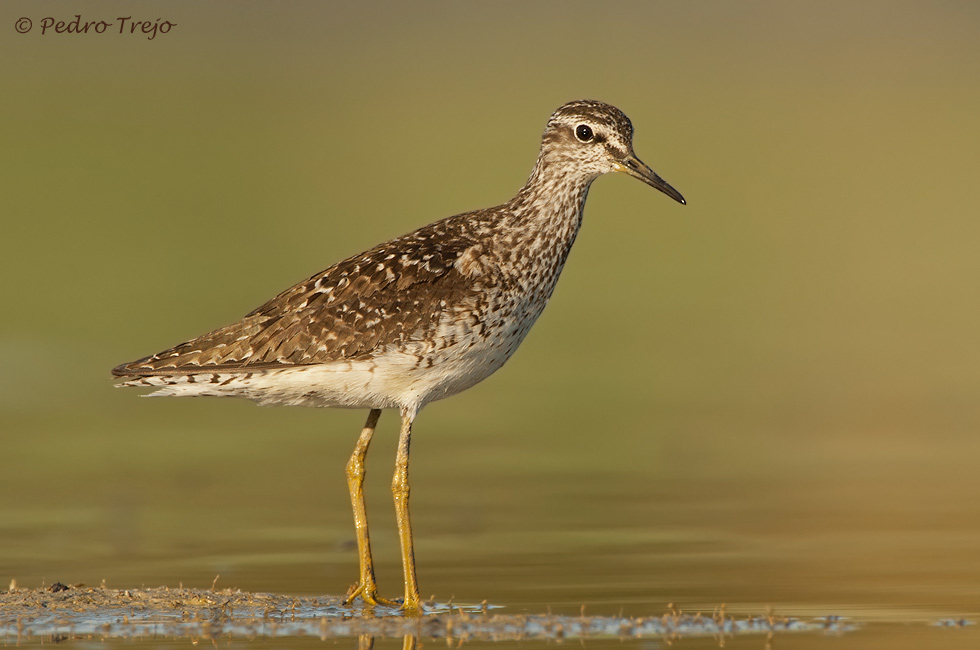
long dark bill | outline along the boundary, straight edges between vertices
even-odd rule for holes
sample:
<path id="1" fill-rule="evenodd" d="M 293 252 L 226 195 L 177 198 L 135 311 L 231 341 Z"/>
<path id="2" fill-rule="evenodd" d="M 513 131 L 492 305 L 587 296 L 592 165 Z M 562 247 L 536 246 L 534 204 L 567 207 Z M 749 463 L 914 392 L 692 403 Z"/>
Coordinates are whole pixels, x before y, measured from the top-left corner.
<path id="1" fill-rule="evenodd" d="M 664 193 L 679 203 L 686 205 L 686 201 L 680 193 L 660 177 L 648 166 L 640 160 L 634 154 L 623 159 L 620 163 L 622 166 L 622 170 L 631 176 L 640 180 Z"/>

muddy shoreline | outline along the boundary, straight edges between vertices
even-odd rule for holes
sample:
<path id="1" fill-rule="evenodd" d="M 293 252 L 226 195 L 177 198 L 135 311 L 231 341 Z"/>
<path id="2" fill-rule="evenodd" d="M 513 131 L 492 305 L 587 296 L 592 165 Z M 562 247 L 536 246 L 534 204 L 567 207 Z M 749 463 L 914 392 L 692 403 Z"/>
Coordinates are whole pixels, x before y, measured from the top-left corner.
<path id="1" fill-rule="evenodd" d="M 344 605 L 339 597 L 301 597 L 227 589 L 207 590 L 165 587 L 132 589 L 74 586 L 57 583 L 47 588 L 0 591 L 0 639 L 56 641 L 98 638 L 239 638 L 313 636 L 323 639 L 351 637 L 413 637 L 422 639 L 493 640 L 586 638 L 693 637 L 698 636 L 771 635 L 795 633 L 842 633 L 854 628 L 854 624 L 832 616 L 806 620 L 772 615 L 734 618 L 726 615 L 723 608 L 707 615 L 670 611 L 658 616 L 631 618 L 593 616 L 513 615 L 488 606 L 427 603 L 421 616 L 408 616 L 394 608 Z"/>

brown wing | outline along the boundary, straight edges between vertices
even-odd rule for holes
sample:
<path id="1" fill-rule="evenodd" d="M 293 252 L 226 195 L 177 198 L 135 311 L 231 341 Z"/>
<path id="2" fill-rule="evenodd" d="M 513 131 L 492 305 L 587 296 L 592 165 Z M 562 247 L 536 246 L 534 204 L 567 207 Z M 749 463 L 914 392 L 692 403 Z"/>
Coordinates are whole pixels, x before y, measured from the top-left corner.
<path id="1" fill-rule="evenodd" d="M 284 291 L 237 322 L 148 357 L 118 366 L 112 371 L 115 376 L 131 376 L 192 373 L 202 370 L 256 370 L 368 357 L 380 347 L 422 337 L 435 326 L 441 313 L 475 299 L 474 281 L 458 269 L 455 261 L 468 250 L 481 250 L 479 243 L 472 235 L 463 235 L 462 220 L 472 215 L 457 215 L 376 247 L 337 264 Z"/>

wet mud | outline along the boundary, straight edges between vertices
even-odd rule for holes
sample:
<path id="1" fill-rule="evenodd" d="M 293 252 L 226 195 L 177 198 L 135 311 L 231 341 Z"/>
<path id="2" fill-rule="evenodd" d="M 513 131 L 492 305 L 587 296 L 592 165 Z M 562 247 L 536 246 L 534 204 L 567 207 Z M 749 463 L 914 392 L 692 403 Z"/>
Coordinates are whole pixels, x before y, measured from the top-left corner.
<path id="1" fill-rule="evenodd" d="M 0 594 L 0 639 L 23 641 L 27 640 L 56 641 L 98 638 L 200 638 L 207 639 L 312 636 L 322 639 L 392 637 L 462 641 L 657 637 L 666 638 L 815 633 L 843 633 L 855 628 L 855 624 L 835 616 L 806 619 L 768 615 L 740 617 L 727 616 L 723 607 L 707 614 L 672 611 L 644 618 L 507 614 L 492 606 L 428 602 L 420 615 L 409 615 L 393 607 L 344 605 L 340 597 L 302 597 L 231 590 L 206 590 L 162 587 L 147 589 L 114 589 L 56 584 L 46 588 L 9 590 Z"/>

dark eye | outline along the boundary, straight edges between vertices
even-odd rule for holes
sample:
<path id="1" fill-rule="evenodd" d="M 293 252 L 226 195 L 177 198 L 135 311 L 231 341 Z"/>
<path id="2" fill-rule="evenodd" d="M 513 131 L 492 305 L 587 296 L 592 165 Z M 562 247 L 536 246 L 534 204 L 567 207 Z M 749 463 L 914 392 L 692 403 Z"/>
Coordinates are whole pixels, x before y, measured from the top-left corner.
<path id="1" fill-rule="evenodd" d="M 592 129 L 588 125 L 584 124 L 581 124 L 576 127 L 575 132 L 576 138 L 582 142 L 588 142 L 592 140 L 594 136 Z"/>

